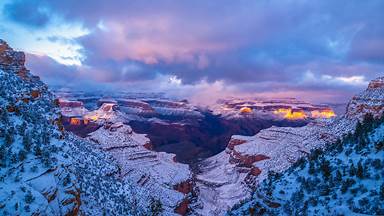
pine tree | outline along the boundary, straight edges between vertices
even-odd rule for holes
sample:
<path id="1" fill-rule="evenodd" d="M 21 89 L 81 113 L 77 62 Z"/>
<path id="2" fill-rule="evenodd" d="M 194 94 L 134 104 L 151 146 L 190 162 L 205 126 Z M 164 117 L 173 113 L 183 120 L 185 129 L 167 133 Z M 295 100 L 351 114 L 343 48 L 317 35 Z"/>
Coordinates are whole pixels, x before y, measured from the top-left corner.
<path id="1" fill-rule="evenodd" d="M 18 162 L 18 155 L 16 153 L 12 153 L 10 157 L 12 165 L 13 164 L 14 164 Z"/>
<path id="2" fill-rule="evenodd" d="M 5 166 L 6 152 L 6 150 L 5 145 L 1 144 L 0 147 L 0 167 L 1 167 Z"/>
<path id="3" fill-rule="evenodd" d="M 43 131 L 42 134 L 42 141 L 43 145 L 45 145 L 49 144 L 50 140 L 50 139 L 48 131 Z"/>
<path id="4" fill-rule="evenodd" d="M 43 164 L 47 167 L 49 167 L 51 165 L 52 161 L 51 156 L 50 158 L 50 153 L 48 149 L 44 149 L 44 151 L 42 153 L 42 158 Z"/>
<path id="5" fill-rule="evenodd" d="M 384 150 L 384 140 L 380 141 L 378 141 L 375 145 L 375 147 L 377 151 L 381 151 Z"/>
<path id="6" fill-rule="evenodd" d="M 0 121 L 4 123 L 5 125 L 9 123 L 9 117 L 8 112 L 4 111 L 0 111 Z"/>
<path id="7" fill-rule="evenodd" d="M 152 216 L 156 216 L 160 215 L 163 210 L 162 204 L 160 200 L 152 198 L 151 201 L 150 208 L 151 214 Z"/>
<path id="8" fill-rule="evenodd" d="M 26 156 L 26 152 L 22 149 L 21 149 L 18 154 L 18 158 L 20 162 L 21 161 L 25 160 Z"/>
<path id="9" fill-rule="evenodd" d="M 26 194 L 24 199 L 27 204 L 31 204 L 34 200 L 35 199 L 32 194 L 31 191 L 28 191 Z"/>
<path id="10" fill-rule="evenodd" d="M 356 174 L 356 169 L 353 163 L 352 163 L 350 167 L 349 174 L 350 172 L 350 176 L 355 176 Z"/>
<path id="11" fill-rule="evenodd" d="M 24 149 L 28 152 L 30 151 L 32 143 L 31 140 L 30 136 L 28 132 L 26 132 L 23 137 L 23 143 Z"/>
<path id="12" fill-rule="evenodd" d="M 348 189 L 350 185 L 349 184 L 347 180 L 345 181 L 343 181 L 340 189 L 342 193 L 342 194 L 346 193 L 346 192 Z"/>
<path id="13" fill-rule="evenodd" d="M 13 134 L 8 131 L 6 131 L 5 136 L 5 142 L 6 146 L 9 146 L 13 143 L 14 139 Z"/>
<path id="14" fill-rule="evenodd" d="M 366 114 L 365 115 L 363 121 L 363 129 L 368 132 L 369 131 L 371 131 L 375 126 L 375 122 L 376 122 L 372 113 L 368 113 Z"/>
<path id="15" fill-rule="evenodd" d="M 336 145 L 336 149 L 338 153 L 341 153 L 342 152 L 344 148 L 343 149 L 343 144 L 341 140 L 339 139 L 338 139 L 335 144 Z"/>
<path id="16" fill-rule="evenodd" d="M 356 152 L 360 152 L 364 147 L 366 147 L 368 142 L 366 140 L 365 136 L 361 135 L 360 137 L 359 135 L 358 142 L 355 146 L 355 148 L 354 148 Z"/>
<path id="17" fill-rule="evenodd" d="M 315 171 L 314 163 L 311 159 L 309 162 L 309 166 L 308 173 L 312 175 L 316 172 Z"/>
<path id="18" fill-rule="evenodd" d="M 342 181 L 342 175 L 340 171 L 338 169 L 336 172 L 335 181 L 340 182 Z"/>
<path id="19" fill-rule="evenodd" d="M 67 174 L 65 178 L 63 180 L 63 185 L 66 186 L 70 183 L 71 179 L 69 174 Z"/>
<path id="20" fill-rule="evenodd" d="M 23 122 L 18 129 L 19 131 L 18 130 L 19 134 L 24 134 L 26 130 L 27 126 L 26 122 Z"/>
<path id="21" fill-rule="evenodd" d="M 38 143 L 34 146 L 33 151 L 34 149 L 34 154 L 37 156 L 41 156 L 42 154 L 41 144 L 39 143 Z"/>
<path id="22" fill-rule="evenodd" d="M 361 179 L 364 178 L 364 169 L 361 163 L 361 160 L 360 162 L 359 160 L 357 169 L 356 174 L 356 176 Z"/>
<path id="23" fill-rule="evenodd" d="M 321 169 L 325 178 L 328 179 L 331 174 L 331 171 L 330 162 L 326 160 L 323 160 L 321 164 Z"/>
<path id="24" fill-rule="evenodd" d="M 24 209 L 26 212 L 30 212 L 30 206 L 29 205 L 26 205 L 25 204 Z"/>
<path id="25" fill-rule="evenodd" d="M 357 137 L 359 137 L 363 134 L 364 130 L 363 126 L 360 121 L 358 122 L 357 122 L 355 131 L 354 135 L 355 139 Z"/>

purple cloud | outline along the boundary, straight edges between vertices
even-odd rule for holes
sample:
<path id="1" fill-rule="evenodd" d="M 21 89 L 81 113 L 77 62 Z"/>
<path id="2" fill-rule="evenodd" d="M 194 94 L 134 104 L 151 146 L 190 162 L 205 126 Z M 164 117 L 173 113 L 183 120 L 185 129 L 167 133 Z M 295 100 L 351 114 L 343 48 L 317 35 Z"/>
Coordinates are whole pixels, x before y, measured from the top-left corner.
<path id="1" fill-rule="evenodd" d="M 4 8 L 8 18 L 18 23 L 36 28 L 44 28 L 50 18 L 59 17 L 64 22 L 81 22 L 90 33 L 75 40 L 83 47 L 85 59 L 79 67 L 71 67 L 53 63 L 47 58 L 43 60 L 31 57 L 31 69 L 49 71 L 40 75 L 47 78 L 52 77 L 49 82 L 54 82 L 58 75 L 61 81 L 75 77 L 81 81 L 99 83 L 150 83 L 149 89 L 161 78 L 175 76 L 185 85 L 199 85 L 203 82 L 211 83 L 222 82 L 233 90 L 250 93 L 285 92 L 322 92 L 329 98 L 332 91 L 336 96 L 347 95 L 364 87 L 355 83 L 344 81 L 358 77 L 368 80 L 384 74 L 384 28 L 382 24 L 384 5 L 382 0 L 357 1 L 293 1 L 287 0 L 263 1 L 173 1 L 169 0 L 155 1 L 95 1 L 91 0 L 77 1 L 73 0 L 63 1 L 36 0 L 25 2 L 21 1 L 9 2 Z M 318 82 L 305 80 L 309 70 Z M 27 15 L 21 18 L 16 15 L 24 11 Z"/>

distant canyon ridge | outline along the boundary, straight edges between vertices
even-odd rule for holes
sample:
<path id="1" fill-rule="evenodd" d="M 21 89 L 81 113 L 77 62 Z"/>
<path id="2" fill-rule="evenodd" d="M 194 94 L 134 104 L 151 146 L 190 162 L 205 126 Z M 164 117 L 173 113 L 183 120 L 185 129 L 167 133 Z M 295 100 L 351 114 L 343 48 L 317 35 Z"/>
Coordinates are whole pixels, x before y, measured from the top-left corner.
<path id="1" fill-rule="evenodd" d="M 219 100 L 213 105 L 209 107 L 200 107 L 192 104 L 185 100 L 168 99 L 160 94 L 143 94 L 121 93 L 110 94 L 63 91 L 56 91 L 63 118 L 63 123 L 66 129 L 82 137 L 86 136 L 100 127 L 97 121 L 110 118 L 109 114 L 117 110 L 124 114 L 122 121 L 130 125 L 135 132 L 146 134 L 151 141 L 152 147 L 157 151 L 163 151 L 176 154 L 176 161 L 191 164 L 216 154 L 225 149 L 232 135 L 253 135 L 266 128 L 273 126 L 303 126 L 315 119 L 325 119 L 335 117 L 336 113 L 330 105 L 315 105 L 292 98 L 272 99 L 252 99 L 230 98 Z"/>

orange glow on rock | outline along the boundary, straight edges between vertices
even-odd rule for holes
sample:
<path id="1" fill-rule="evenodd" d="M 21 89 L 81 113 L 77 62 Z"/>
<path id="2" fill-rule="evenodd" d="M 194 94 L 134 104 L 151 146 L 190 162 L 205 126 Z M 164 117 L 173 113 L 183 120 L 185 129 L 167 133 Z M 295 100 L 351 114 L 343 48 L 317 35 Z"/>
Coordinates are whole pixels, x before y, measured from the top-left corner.
<path id="1" fill-rule="evenodd" d="M 316 110 L 311 112 L 311 116 L 314 118 L 331 118 L 336 116 L 336 115 L 333 110 L 328 109 L 326 110 Z"/>
<path id="2" fill-rule="evenodd" d="M 73 125 L 80 125 L 81 124 L 81 120 L 77 118 L 71 118 L 70 120 L 70 124 Z"/>
<path id="3" fill-rule="evenodd" d="M 274 114 L 284 115 L 283 116 L 284 118 L 292 120 L 302 119 L 307 118 L 307 116 L 303 110 L 294 110 L 294 112 L 291 108 L 285 109 L 287 108 L 280 108 L 276 110 L 275 109 Z"/>
<path id="4" fill-rule="evenodd" d="M 243 107 L 240 109 L 240 113 L 245 114 L 253 112 L 252 111 L 252 109 L 248 107 Z"/>

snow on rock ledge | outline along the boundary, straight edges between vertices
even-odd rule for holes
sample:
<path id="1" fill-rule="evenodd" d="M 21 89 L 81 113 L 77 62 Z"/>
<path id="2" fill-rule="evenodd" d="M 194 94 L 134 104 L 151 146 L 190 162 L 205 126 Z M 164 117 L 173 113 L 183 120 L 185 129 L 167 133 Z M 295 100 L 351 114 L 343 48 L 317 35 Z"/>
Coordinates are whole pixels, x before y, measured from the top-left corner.
<path id="1" fill-rule="evenodd" d="M 380 116 L 383 111 L 384 107 L 384 76 L 379 78 L 375 79 L 370 82 L 367 89 L 361 93 L 353 97 L 349 104 L 348 104 L 346 116 L 350 118 L 356 117 L 361 118 L 366 113 L 371 113 L 376 116 Z"/>

